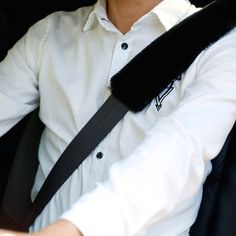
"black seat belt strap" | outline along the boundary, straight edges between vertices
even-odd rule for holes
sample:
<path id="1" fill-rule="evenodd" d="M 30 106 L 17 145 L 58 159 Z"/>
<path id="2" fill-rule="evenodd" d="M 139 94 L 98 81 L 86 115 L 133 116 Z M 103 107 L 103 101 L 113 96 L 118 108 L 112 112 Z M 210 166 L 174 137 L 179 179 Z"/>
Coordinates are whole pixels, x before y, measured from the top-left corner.
<path id="1" fill-rule="evenodd" d="M 25 228 L 33 223 L 35 219 L 41 212 L 57 191 L 63 184 L 65 180 L 69 178 L 75 170 L 98 145 L 122 118 L 128 112 L 128 108 L 120 102 L 112 95 L 111 95 L 96 113 L 82 129 L 79 133 L 73 140 L 63 153 L 59 159 L 54 166 L 44 183 L 31 207 L 29 213 L 24 222 L 22 227 Z"/>

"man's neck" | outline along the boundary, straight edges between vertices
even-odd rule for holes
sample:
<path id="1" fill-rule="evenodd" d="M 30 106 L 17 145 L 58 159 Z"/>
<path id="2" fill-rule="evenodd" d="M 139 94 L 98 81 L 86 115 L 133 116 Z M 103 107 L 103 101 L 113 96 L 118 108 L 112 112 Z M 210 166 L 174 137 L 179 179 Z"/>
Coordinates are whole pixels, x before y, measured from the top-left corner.
<path id="1" fill-rule="evenodd" d="M 147 13 L 162 1 L 163 0 L 108 0 L 107 5 L 107 13 L 110 20 L 123 34 L 127 33 L 135 22 L 141 17 Z"/>

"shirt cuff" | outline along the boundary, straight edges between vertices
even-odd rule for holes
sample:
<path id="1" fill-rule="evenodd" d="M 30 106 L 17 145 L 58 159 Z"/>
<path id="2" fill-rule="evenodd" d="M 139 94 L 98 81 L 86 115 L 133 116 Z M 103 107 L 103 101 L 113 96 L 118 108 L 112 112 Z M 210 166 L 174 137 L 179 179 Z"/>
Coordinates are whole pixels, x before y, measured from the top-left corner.
<path id="1" fill-rule="evenodd" d="M 124 209 L 125 202 L 121 202 L 121 199 L 117 200 L 115 195 L 110 192 L 106 191 L 105 186 L 99 185 L 94 191 L 90 193 L 83 196 L 80 200 L 76 202 L 72 208 L 61 216 L 61 218 L 69 221 L 75 225 L 82 233 L 85 236 L 96 236 L 101 235 L 106 236 L 110 236 L 133 235 L 129 230 L 131 228 L 126 225 L 121 213 L 121 209 Z"/>

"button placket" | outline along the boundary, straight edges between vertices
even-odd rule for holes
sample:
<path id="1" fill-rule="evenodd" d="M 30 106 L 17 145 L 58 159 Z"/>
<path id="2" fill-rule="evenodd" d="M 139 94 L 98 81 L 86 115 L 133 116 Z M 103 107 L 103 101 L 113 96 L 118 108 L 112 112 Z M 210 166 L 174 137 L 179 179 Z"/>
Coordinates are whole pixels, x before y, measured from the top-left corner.
<path id="1" fill-rule="evenodd" d="M 85 192 L 86 192 L 92 189 L 96 182 L 99 181 L 103 172 L 105 160 L 106 146 L 107 142 L 106 137 L 94 151 L 92 155 L 92 162 L 90 170 L 89 178 L 88 180 L 85 188 Z"/>
<path id="2" fill-rule="evenodd" d="M 114 50 L 111 65 L 109 76 L 110 78 L 114 75 L 121 69 L 126 65 L 129 57 L 129 50 L 127 50 L 128 48 L 128 43 L 123 40 L 119 40 L 116 44 Z"/>

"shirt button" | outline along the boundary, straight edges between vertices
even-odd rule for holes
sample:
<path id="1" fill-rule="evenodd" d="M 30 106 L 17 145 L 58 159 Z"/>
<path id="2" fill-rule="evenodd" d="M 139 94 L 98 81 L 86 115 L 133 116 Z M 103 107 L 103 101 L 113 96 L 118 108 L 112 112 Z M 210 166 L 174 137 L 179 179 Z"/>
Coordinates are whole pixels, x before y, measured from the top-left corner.
<path id="1" fill-rule="evenodd" d="M 128 48 L 128 44 L 126 43 L 122 43 L 121 46 L 122 49 L 125 50 Z"/>
<path id="2" fill-rule="evenodd" d="M 102 152 L 98 152 L 96 155 L 97 159 L 102 159 L 103 155 L 103 153 Z"/>

